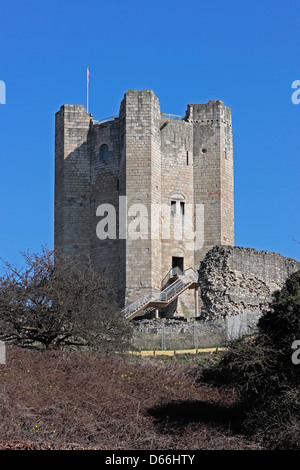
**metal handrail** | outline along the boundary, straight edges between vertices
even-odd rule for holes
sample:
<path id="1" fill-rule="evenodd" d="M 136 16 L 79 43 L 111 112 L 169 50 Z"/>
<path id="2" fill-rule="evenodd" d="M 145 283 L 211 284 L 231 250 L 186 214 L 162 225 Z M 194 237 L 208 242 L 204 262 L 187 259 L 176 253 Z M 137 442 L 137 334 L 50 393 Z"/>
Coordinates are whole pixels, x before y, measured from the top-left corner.
<path id="1" fill-rule="evenodd" d="M 167 274 L 162 281 L 161 285 L 163 286 L 167 284 L 171 277 L 173 277 L 177 275 L 183 275 L 183 273 L 181 269 L 177 266 L 178 267 L 171 268 Z"/>
<path id="2" fill-rule="evenodd" d="M 155 301 L 158 302 L 160 301 L 165 302 L 169 301 L 172 297 L 184 289 L 187 285 L 192 283 L 194 281 L 198 282 L 198 276 L 193 268 L 188 268 L 180 278 L 160 292 L 155 292 L 151 291 L 142 296 L 122 310 L 126 319 L 129 315 L 133 312 L 137 310 L 141 307 Z"/>
<path id="3" fill-rule="evenodd" d="M 187 270 L 191 272 L 185 274 L 161 292 L 160 299 L 166 301 L 173 297 L 176 293 L 180 292 L 186 285 L 191 283 L 191 277 L 193 277 L 192 281 L 193 279 L 194 281 L 194 276 L 191 276 L 192 272 L 193 271 Z"/>
<path id="4" fill-rule="evenodd" d="M 153 292 L 151 291 L 140 297 L 135 301 L 126 307 L 123 311 L 125 315 L 125 317 L 129 315 L 132 311 L 136 310 L 141 306 L 149 302 L 153 295 Z"/>
<path id="5" fill-rule="evenodd" d="M 185 118 L 182 116 L 172 114 L 162 113 L 164 117 L 173 119 L 178 120 L 182 120 Z"/>
<path id="6" fill-rule="evenodd" d="M 105 118 L 99 121 L 93 120 L 93 123 L 96 124 L 101 124 L 106 122 L 111 121 L 117 118 L 119 118 L 119 115 L 115 115 L 117 116 L 113 116 Z"/>
<path id="7" fill-rule="evenodd" d="M 193 278 L 193 280 L 198 281 L 198 273 L 192 268 L 187 268 L 189 269 L 185 270 L 185 275 L 187 275 Z"/>
<path id="8" fill-rule="evenodd" d="M 186 284 L 182 278 L 180 278 L 163 291 L 162 291 L 160 296 L 160 300 L 164 301 L 168 301 L 171 298 L 177 293 L 181 291 L 185 286 Z"/>
<path id="9" fill-rule="evenodd" d="M 111 121 L 115 119 L 119 118 L 119 115 L 114 115 L 116 116 L 111 116 L 98 121 L 97 120 L 93 120 L 93 123 L 96 124 L 100 124 Z M 186 118 L 183 116 L 173 114 L 161 113 L 164 117 L 176 120 L 183 120 Z"/>

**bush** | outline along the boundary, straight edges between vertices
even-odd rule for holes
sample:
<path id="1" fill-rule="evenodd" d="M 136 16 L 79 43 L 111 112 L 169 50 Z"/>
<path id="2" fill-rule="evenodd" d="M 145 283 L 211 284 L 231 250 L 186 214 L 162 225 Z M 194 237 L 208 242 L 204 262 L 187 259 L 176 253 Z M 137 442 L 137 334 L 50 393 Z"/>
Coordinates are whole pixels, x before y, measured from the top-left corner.
<path id="1" fill-rule="evenodd" d="M 0 365 L 0 449 L 71 450 L 139 450 L 160 451 L 201 449 L 208 450 L 256 449 L 257 445 L 232 432 L 231 423 L 231 409 L 234 399 L 231 393 L 220 393 L 218 389 L 207 385 L 195 386 L 198 365 L 193 361 L 183 361 L 176 357 L 168 361 L 158 358 L 140 358 L 131 355 L 127 357 L 119 354 L 109 356 L 100 352 L 88 353 L 75 351 L 49 350 L 41 351 L 8 346 L 6 365 Z"/>
<path id="2" fill-rule="evenodd" d="M 214 368 L 207 371 L 204 378 L 212 380 L 220 385 L 234 385 L 246 414 L 242 417 L 244 431 L 258 438 L 266 446 L 273 449 L 300 449 L 300 365 L 294 364 L 292 358 L 294 341 L 300 340 L 300 270 L 288 278 L 282 290 L 274 293 L 272 304 L 268 312 L 261 317 L 258 324 L 258 333 L 252 338 L 239 339 L 231 344 L 228 351 Z"/>
<path id="3" fill-rule="evenodd" d="M 128 349 L 131 343 L 132 330 L 116 303 L 115 293 L 105 279 L 93 270 L 89 262 L 83 264 L 65 255 L 45 249 L 39 254 L 23 254 L 26 266 L 20 270 L 7 263 L 7 273 L 0 278 L 0 338 L 8 343 L 26 347 L 59 348 L 69 346 L 77 346 L 91 347 L 105 351 L 120 351 Z"/>

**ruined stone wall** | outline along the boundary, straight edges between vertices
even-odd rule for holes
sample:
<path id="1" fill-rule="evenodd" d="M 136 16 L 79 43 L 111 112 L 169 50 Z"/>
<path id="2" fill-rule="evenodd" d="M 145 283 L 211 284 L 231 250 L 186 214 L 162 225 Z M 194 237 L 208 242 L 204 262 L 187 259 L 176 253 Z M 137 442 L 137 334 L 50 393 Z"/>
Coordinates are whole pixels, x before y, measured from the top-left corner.
<path id="1" fill-rule="evenodd" d="M 231 329 L 233 336 L 250 333 L 256 327 L 259 317 L 269 308 L 273 292 L 282 288 L 287 278 L 293 273 L 300 269 L 300 262 L 275 253 L 247 248 L 226 246 L 216 246 L 209 251 L 199 267 L 199 279 L 202 303 L 201 310 L 201 320 L 206 321 L 212 321 L 223 318 L 229 335 Z"/>

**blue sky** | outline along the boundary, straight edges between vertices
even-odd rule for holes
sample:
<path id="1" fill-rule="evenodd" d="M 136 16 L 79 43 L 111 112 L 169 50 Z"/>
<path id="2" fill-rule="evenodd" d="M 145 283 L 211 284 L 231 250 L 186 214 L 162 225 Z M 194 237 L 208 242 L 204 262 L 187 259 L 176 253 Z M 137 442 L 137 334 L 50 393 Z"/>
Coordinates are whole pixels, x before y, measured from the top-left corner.
<path id="1" fill-rule="evenodd" d="M 204 103 L 209 100 L 222 99 L 232 110 L 234 142 L 235 184 L 235 245 L 277 252 L 300 260 L 300 242 L 299 201 L 300 106 L 292 103 L 292 81 L 300 79 L 299 56 L 300 32 L 299 24 L 300 2 L 295 0 L 188 0 L 156 0 L 148 1 L 92 0 L 85 2 L 76 0 L 42 1 L 0 0 L 0 79 L 6 83 L 6 105 L 0 104 L 0 157 L 1 161 L 0 184 L 1 210 L 0 257 L 15 263 L 21 262 L 19 251 L 40 251 L 42 244 L 53 248 L 54 194 L 54 116 L 62 104 L 86 104 L 86 66 L 90 67 L 89 110 L 96 120 L 118 114 L 121 100 L 128 89 L 152 89 L 159 98 L 163 112 L 184 115 L 188 103 Z"/>

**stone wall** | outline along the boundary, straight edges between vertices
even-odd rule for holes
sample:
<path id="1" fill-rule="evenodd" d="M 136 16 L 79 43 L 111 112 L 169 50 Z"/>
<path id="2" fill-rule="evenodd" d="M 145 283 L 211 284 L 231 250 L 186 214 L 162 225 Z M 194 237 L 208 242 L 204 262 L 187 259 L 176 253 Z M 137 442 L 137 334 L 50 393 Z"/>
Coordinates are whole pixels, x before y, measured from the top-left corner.
<path id="1" fill-rule="evenodd" d="M 152 90 L 144 90 L 140 92 L 136 90 L 128 90 L 121 105 L 125 129 L 124 134 L 126 159 L 126 177 L 127 217 L 128 230 L 126 242 L 126 297 L 133 300 L 146 291 L 159 289 L 161 280 L 161 246 L 158 235 L 151 237 L 151 222 L 150 218 L 151 206 L 161 199 L 161 161 L 159 128 L 160 118 L 160 107 L 159 102 Z"/>
<path id="2" fill-rule="evenodd" d="M 124 273 L 124 260 L 119 257 L 119 244 L 117 239 L 112 238 L 98 239 L 96 231 L 99 223 L 102 228 L 106 221 L 107 217 L 102 217 L 109 213 L 103 211 L 99 214 L 96 209 L 101 205 L 109 204 L 115 208 L 116 222 L 118 221 L 119 191 L 120 184 L 119 179 L 120 141 L 120 131 L 119 118 L 115 120 L 99 124 L 95 123 L 91 128 L 89 133 L 90 167 L 90 240 L 91 244 L 90 255 L 93 266 L 96 271 L 103 272 L 109 281 L 115 286 L 119 286 L 120 282 L 120 272 Z M 103 144 L 108 146 L 108 159 L 100 162 L 99 155 L 99 149 Z M 115 267 L 118 262 L 120 270 L 116 270 Z"/>
<path id="3" fill-rule="evenodd" d="M 201 321 L 213 321 L 223 318 L 228 339 L 244 334 L 248 334 L 255 330 L 259 317 L 269 308 L 273 292 L 282 288 L 287 278 L 293 273 L 300 269 L 300 262 L 275 253 L 247 248 L 227 246 L 216 246 L 206 254 L 199 268 L 199 280 L 201 292 Z"/>
<path id="4" fill-rule="evenodd" d="M 159 101 L 152 90 L 129 90 L 120 104 L 119 116 L 108 120 L 95 121 L 82 105 L 65 105 L 56 113 L 55 136 L 55 247 L 85 261 L 89 256 L 95 269 L 106 276 L 118 293 L 121 307 L 135 300 L 146 292 L 160 290 L 163 280 L 174 264 L 196 269 L 208 249 L 215 245 L 234 244 L 233 165 L 231 111 L 220 101 L 189 105 L 185 117 L 178 119 L 162 112 Z M 180 297 L 181 313 L 188 310 L 193 301 L 193 293 L 187 292 Z M 116 232 L 114 238 L 107 226 L 109 209 L 116 217 Z M 201 234 L 201 242 L 195 246 L 194 239 L 196 228 Z M 100 159 L 100 150 L 103 145 L 107 148 L 107 158 Z M 119 229 L 125 225 L 120 223 L 127 217 L 126 233 L 120 234 Z M 201 217 L 196 216 L 200 205 Z M 123 209 L 125 198 L 128 206 Z"/>
<path id="5" fill-rule="evenodd" d="M 233 339 L 245 335 L 249 335 L 257 330 L 257 323 L 261 315 L 269 309 L 273 293 L 282 288 L 287 278 L 293 273 L 300 269 L 300 262 L 275 253 L 240 247 L 224 246 L 215 246 L 206 255 L 199 267 L 199 281 L 201 289 L 201 315 L 197 319 L 172 316 L 172 311 L 163 318 L 157 319 L 138 319 L 133 321 L 135 345 L 142 349 L 180 349 L 195 347 L 223 346 Z M 182 313 L 179 308 L 178 313 Z"/>
<path id="6" fill-rule="evenodd" d="M 163 240 L 162 245 L 162 263 L 161 277 L 164 278 L 172 266 L 172 256 L 183 258 L 184 269 L 194 266 L 194 255 L 193 244 L 186 242 L 186 234 L 193 232 L 192 217 L 184 217 L 180 212 L 180 204 L 184 204 L 187 212 L 187 207 L 194 205 L 193 169 L 193 125 L 183 120 L 174 120 L 166 118 L 162 113 L 161 122 L 161 140 L 162 166 L 161 177 L 162 197 L 161 202 L 167 208 L 161 219 L 162 235 Z M 176 205 L 175 216 L 171 216 L 170 206 L 172 201 Z M 176 232 L 176 226 L 179 228 L 182 234 Z M 165 230 L 169 226 L 170 232 L 168 235 Z"/>
<path id="7" fill-rule="evenodd" d="M 204 247 L 195 252 L 195 262 L 202 260 L 207 251 L 216 245 L 234 245 L 234 192 L 233 169 L 233 151 L 232 128 L 231 111 L 220 99 L 203 104 L 189 104 L 185 118 L 193 124 L 193 162 L 194 184 L 194 204 L 204 204 Z"/>
<path id="8" fill-rule="evenodd" d="M 82 105 L 63 105 L 56 114 L 55 127 L 55 248 L 78 258 L 84 261 L 90 254 L 90 219 L 89 215 L 90 205 L 90 154 L 87 140 L 91 122 L 91 117 Z"/>

